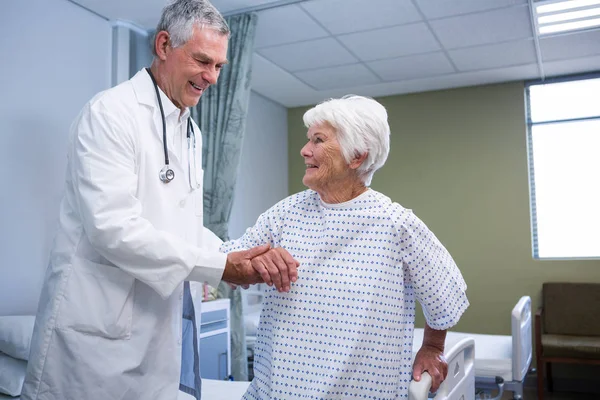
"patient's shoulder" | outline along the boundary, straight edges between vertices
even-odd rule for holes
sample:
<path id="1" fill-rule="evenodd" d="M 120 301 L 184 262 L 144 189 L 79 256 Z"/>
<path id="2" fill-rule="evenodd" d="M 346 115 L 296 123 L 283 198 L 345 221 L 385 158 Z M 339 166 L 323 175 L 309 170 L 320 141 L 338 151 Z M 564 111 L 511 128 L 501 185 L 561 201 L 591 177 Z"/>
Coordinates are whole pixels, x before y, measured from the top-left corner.
<path id="1" fill-rule="evenodd" d="M 282 216 L 292 213 L 300 213 L 314 207 L 314 206 L 318 205 L 318 197 L 317 193 L 311 190 L 306 190 L 289 196 L 285 198 L 277 203 L 266 212 L 270 214 Z"/>
<path id="2" fill-rule="evenodd" d="M 391 200 L 391 198 L 377 191 L 371 190 L 371 195 L 375 202 L 377 203 L 378 207 L 371 207 L 376 212 L 382 213 L 386 215 L 393 221 L 397 223 L 403 224 L 407 219 L 414 217 L 412 210 L 404 207 L 398 203 Z"/>

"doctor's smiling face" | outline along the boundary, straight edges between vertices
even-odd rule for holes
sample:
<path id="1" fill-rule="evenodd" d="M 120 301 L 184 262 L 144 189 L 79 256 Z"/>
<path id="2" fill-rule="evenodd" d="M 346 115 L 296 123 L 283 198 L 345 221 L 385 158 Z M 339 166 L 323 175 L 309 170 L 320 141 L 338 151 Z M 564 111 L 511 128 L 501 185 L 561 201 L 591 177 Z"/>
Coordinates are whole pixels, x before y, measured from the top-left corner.
<path id="1" fill-rule="evenodd" d="M 216 83 L 222 68 L 227 62 L 228 35 L 224 34 L 210 27 L 200 27 L 196 25 L 193 30 L 193 34 L 187 42 L 177 47 L 172 47 L 169 33 L 165 31 L 157 32 L 155 46 L 157 56 L 152 69 L 160 87 L 176 106 L 182 110 L 196 105 L 204 91 L 211 85 Z"/>

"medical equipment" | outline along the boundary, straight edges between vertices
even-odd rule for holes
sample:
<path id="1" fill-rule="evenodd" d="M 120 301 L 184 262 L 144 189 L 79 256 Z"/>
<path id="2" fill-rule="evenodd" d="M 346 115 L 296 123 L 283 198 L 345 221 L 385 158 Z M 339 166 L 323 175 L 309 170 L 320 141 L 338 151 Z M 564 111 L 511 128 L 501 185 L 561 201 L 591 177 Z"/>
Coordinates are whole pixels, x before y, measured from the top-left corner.
<path id="1" fill-rule="evenodd" d="M 472 338 L 464 338 L 450 346 L 446 346 L 445 356 L 449 366 L 447 377 L 431 400 L 474 400 L 475 396 L 474 385 L 475 376 L 474 371 L 474 360 L 475 344 Z M 246 382 L 237 382 L 202 379 L 202 398 L 213 400 L 240 400 L 250 383 Z M 428 400 L 429 390 L 431 386 L 431 378 L 428 373 L 424 373 L 420 382 L 412 381 L 409 386 L 409 400 Z M 413 357 L 416 355 L 413 348 Z M 188 400 L 181 397 L 180 400 Z"/>
<path id="2" fill-rule="evenodd" d="M 169 164 L 168 149 L 166 134 L 166 124 L 164 111 L 157 83 L 150 69 L 146 67 L 146 70 L 150 76 L 154 86 L 160 110 L 162 123 L 162 128 L 163 144 L 165 165 L 159 172 L 159 178 L 164 183 L 169 183 L 174 179 L 175 175 Z M 199 189 L 201 185 L 197 180 L 196 169 L 196 158 L 195 154 L 196 146 L 196 138 L 191 119 L 192 118 L 188 116 L 187 125 L 188 157 L 188 177 L 190 188 L 193 190 Z"/>
<path id="3" fill-rule="evenodd" d="M 530 296 L 523 296 L 511 311 L 511 327 L 512 335 L 493 335 L 466 333 L 448 331 L 446 338 L 446 347 L 452 347 L 465 338 L 474 338 L 476 351 L 475 356 L 475 389 L 481 394 L 488 395 L 490 399 L 501 399 L 504 391 L 513 391 L 513 399 L 522 399 L 523 393 L 524 380 L 529 369 L 532 359 L 531 300 Z M 423 329 L 415 329 L 413 345 L 420 346 L 423 336 Z M 497 391 L 496 397 L 491 396 L 491 391 Z"/>

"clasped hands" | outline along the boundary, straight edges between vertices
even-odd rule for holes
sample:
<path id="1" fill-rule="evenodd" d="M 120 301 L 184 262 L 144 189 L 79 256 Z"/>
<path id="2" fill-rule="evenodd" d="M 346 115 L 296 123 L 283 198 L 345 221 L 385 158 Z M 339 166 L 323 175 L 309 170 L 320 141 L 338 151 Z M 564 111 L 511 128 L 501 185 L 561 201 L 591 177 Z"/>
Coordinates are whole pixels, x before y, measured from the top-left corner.
<path id="1" fill-rule="evenodd" d="M 290 289 L 290 283 L 296 281 L 298 276 L 297 268 L 299 264 L 284 248 L 271 248 L 269 244 L 265 244 L 244 251 L 232 252 L 228 254 L 225 269 L 221 279 L 231 285 L 247 287 L 252 284 L 265 283 L 270 286 L 274 285 L 279 292 L 288 292 Z"/>

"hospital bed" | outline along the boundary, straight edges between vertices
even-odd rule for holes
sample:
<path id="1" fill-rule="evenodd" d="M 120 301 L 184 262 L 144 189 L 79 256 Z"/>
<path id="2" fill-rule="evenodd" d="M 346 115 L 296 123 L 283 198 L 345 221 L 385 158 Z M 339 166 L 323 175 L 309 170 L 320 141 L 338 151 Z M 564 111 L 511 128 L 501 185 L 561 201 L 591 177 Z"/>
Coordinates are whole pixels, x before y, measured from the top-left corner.
<path id="1" fill-rule="evenodd" d="M 472 338 L 461 338 L 450 345 L 446 345 L 445 356 L 448 362 L 448 376 L 434 396 L 429 395 L 429 390 L 431 386 L 431 378 L 427 373 L 423 374 L 420 382 L 412 381 L 409 386 L 409 400 L 425 400 L 429 398 L 437 400 L 474 400 L 475 396 L 474 386 L 475 374 L 474 363 L 475 343 Z M 222 381 L 206 379 L 202 379 L 202 398 L 213 400 L 240 400 L 249 386 L 249 382 Z M 179 391 L 178 400 L 195 400 L 192 396 Z M 18 400 L 18 398 L 0 395 L 0 400 L 8 399 Z M 415 355 L 422 342 L 414 342 L 419 344 L 412 349 Z"/>
<path id="2" fill-rule="evenodd" d="M 475 398 L 476 392 L 488 394 L 490 399 L 501 399 L 504 391 L 513 391 L 513 399 L 522 399 L 524 380 L 531 364 L 532 356 L 531 300 L 529 296 L 522 296 L 511 311 L 511 335 L 491 335 L 464 333 L 449 331 L 446 338 L 446 357 L 449 365 L 448 376 L 433 398 L 437 400 L 471 400 Z M 249 382 L 224 382 L 203 380 L 203 394 L 214 400 L 238 400 L 248 386 Z M 420 383 L 412 381 L 409 388 L 409 400 L 424 400 L 431 385 L 431 378 L 425 373 Z M 413 355 L 420 348 L 423 338 L 423 329 L 415 329 L 413 344 Z M 492 390 L 497 392 L 495 397 L 491 397 Z"/>
<path id="3" fill-rule="evenodd" d="M 513 392 L 513 399 L 522 399 L 524 380 L 529 369 L 532 359 L 531 299 L 524 295 L 513 309 L 511 315 L 511 323 L 512 335 L 488 335 L 464 333 L 450 331 L 447 335 L 445 355 L 449 365 L 447 378 L 432 398 L 428 394 L 432 379 L 425 372 L 420 382 L 411 382 L 409 388 L 409 400 L 423 400 L 430 398 L 437 400 L 475 400 L 476 390 L 487 392 L 497 390 L 497 396 L 493 399 L 501 399 L 504 390 Z M 247 388 L 250 382 L 237 382 L 202 379 L 202 398 L 213 400 L 240 400 Z M 415 329 L 413 344 L 413 355 L 422 345 L 423 329 Z M 182 393 L 179 400 L 188 400 L 188 396 Z M 0 395 L 0 400 L 5 398 Z"/>
<path id="4" fill-rule="evenodd" d="M 423 374 L 420 382 L 412 381 L 409 386 L 409 400 L 425 400 L 429 398 L 437 400 L 475 400 L 474 382 L 475 378 L 474 365 L 475 341 L 470 338 L 462 338 L 446 348 L 445 356 L 449 367 L 447 377 L 434 396 L 428 393 L 431 386 L 431 378 L 428 373 Z M 240 382 L 222 381 L 202 379 L 202 398 L 213 400 L 240 400 L 249 385 L 249 382 Z"/>
<path id="5" fill-rule="evenodd" d="M 480 393 L 487 393 L 489 399 L 501 399 L 504 391 L 513 391 L 513 399 L 522 399 L 524 381 L 532 360 L 532 331 L 531 300 L 529 296 L 523 296 L 511 311 L 511 327 L 512 335 L 493 335 L 466 333 L 448 331 L 446 338 L 446 346 L 451 347 L 456 343 L 467 337 L 475 339 L 475 389 Z M 423 329 L 415 329 L 414 344 L 418 347 L 422 343 Z M 495 397 L 491 397 L 491 392 L 497 392 Z"/>

